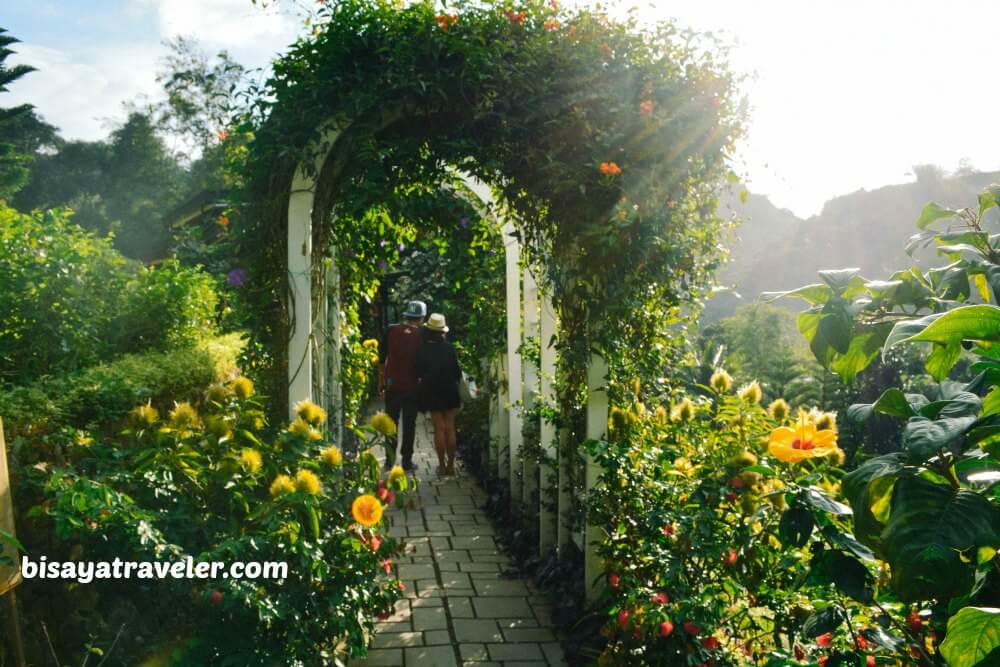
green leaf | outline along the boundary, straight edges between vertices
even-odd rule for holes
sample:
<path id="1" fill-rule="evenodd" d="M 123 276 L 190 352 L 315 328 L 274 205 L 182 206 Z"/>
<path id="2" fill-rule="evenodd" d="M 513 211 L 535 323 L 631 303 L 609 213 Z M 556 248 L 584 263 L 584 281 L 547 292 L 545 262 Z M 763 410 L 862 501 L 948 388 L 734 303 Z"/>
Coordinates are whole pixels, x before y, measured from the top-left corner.
<path id="1" fill-rule="evenodd" d="M 896 483 L 892 496 L 890 517 L 883 534 L 883 547 L 885 558 L 891 566 L 893 590 L 905 601 L 932 599 L 945 599 L 962 594 L 971 585 L 975 567 L 971 560 L 962 558 L 961 551 L 974 553 L 979 547 L 1000 545 L 1000 511 L 982 496 L 972 491 L 935 483 L 919 477 L 904 477 Z"/>
<path id="2" fill-rule="evenodd" d="M 934 202 L 929 202 L 923 209 L 917 221 L 916 226 L 920 229 L 925 229 L 930 225 L 939 220 L 954 217 L 960 212 L 953 209 L 944 208 Z"/>
<path id="3" fill-rule="evenodd" d="M 861 543 L 852 535 L 846 532 L 841 531 L 832 525 L 823 526 L 822 532 L 831 542 L 843 550 L 848 551 L 864 561 L 874 562 L 876 558 L 874 552 L 869 548 Z"/>
<path id="4" fill-rule="evenodd" d="M 845 620 L 842 612 L 839 607 L 831 606 L 818 610 L 808 617 L 802 625 L 802 633 L 805 638 L 809 639 L 813 639 L 828 632 L 832 632 L 838 628 Z"/>
<path id="5" fill-rule="evenodd" d="M 845 594 L 859 602 L 868 603 L 874 599 L 874 579 L 872 575 L 864 565 L 852 556 L 837 550 L 826 550 L 813 559 L 810 575 L 832 583 Z"/>
<path id="6" fill-rule="evenodd" d="M 883 505 L 887 505 L 888 498 L 899 474 L 904 468 L 905 455 L 901 453 L 895 453 L 867 460 L 843 478 L 842 485 L 844 493 L 854 511 L 853 522 L 855 534 L 861 542 L 873 547 L 878 553 L 880 545 L 880 536 L 884 527 L 884 512 L 879 510 Z"/>
<path id="7" fill-rule="evenodd" d="M 1000 609 L 994 608 L 964 607 L 948 620 L 946 637 L 940 648 L 941 653 L 951 667 L 973 667 L 985 661 L 1000 645 Z"/>
<path id="8" fill-rule="evenodd" d="M 977 198 L 979 205 L 979 219 L 990 209 L 996 207 L 998 204 L 998 197 L 1000 197 L 1000 186 L 993 185 L 980 193 Z"/>
<path id="9" fill-rule="evenodd" d="M 902 442 L 904 447 L 910 455 L 910 459 L 915 462 L 923 462 L 935 455 L 943 449 L 950 446 L 959 441 L 969 427 L 976 422 L 976 417 L 972 416 L 948 418 L 933 420 L 918 416 L 911 419 L 903 429 Z"/>
<path id="10" fill-rule="evenodd" d="M 852 515 L 852 508 L 835 500 L 823 492 L 813 488 L 808 488 L 800 496 L 802 500 L 811 506 L 822 511 L 836 515 Z"/>
<path id="11" fill-rule="evenodd" d="M 803 299 L 813 305 L 818 305 L 826 303 L 833 295 L 833 292 L 829 286 L 817 283 L 804 286 L 794 290 L 778 292 L 765 292 L 761 293 L 761 299 L 767 302 L 773 301 L 785 297 L 795 297 Z"/>
<path id="12" fill-rule="evenodd" d="M 844 269 L 819 271 L 818 276 L 838 294 L 847 289 L 851 282 L 860 272 L 860 268 L 848 268 Z"/>
<path id="13" fill-rule="evenodd" d="M 779 524 L 779 539 L 783 543 L 798 547 L 802 547 L 808 542 L 815 524 L 813 514 L 799 503 L 791 507 L 782 514 Z"/>
<path id="14" fill-rule="evenodd" d="M 870 332 L 852 338 L 846 352 L 832 362 L 831 368 L 840 375 L 845 382 L 849 381 L 868 366 L 876 357 L 882 346 L 884 336 L 880 336 L 877 332 Z"/>
<path id="15" fill-rule="evenodd" d="M 914 342 L 931 342 L 944 345 L 965 340 L 992 342 L 1000 342 L 1000 307 L 986 304 L 964 306 L 947 312 L 928 324 L 921 332 L 908 339 Z"/>

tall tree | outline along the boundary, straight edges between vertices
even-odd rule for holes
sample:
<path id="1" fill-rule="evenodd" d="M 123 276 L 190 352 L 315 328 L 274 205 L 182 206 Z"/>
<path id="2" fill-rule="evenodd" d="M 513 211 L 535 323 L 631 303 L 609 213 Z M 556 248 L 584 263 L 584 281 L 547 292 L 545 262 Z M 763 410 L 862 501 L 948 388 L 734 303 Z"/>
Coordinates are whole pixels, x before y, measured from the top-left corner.
<path id="1" fill-rule="evenodd" d="M 29 174 L 28 165 L 30 158 L 17 150 L 14 144 L 0 141 L 0 200 L 6 200 L 27 182 Z M 8 34 L 6 29 L 0 28 L 0 93 L 9 92 L 9 85 L 36 68 L 26 65 L 7 65 L 6 59 L 15 52 L 9 47 L 20 41 Z M 25 104 L 8 108 L 0 108 L 0 131 L 4 128 L 31 110 L 31 105 Z"/>

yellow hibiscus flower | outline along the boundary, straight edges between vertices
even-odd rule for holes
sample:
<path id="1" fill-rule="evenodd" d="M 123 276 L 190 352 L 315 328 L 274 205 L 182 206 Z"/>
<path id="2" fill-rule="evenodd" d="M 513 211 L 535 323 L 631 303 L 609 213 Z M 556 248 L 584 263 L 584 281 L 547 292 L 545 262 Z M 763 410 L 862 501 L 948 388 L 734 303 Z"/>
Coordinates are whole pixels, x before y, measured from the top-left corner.
<path id="1" fill-rule="evenodd" d="M 377 524 L 381 520 L 383 512 L 383 507 L 380 501 L 374 496 L 370 494 L 365 494 L 358 497 L 353 501 L 351 511 L 354 518 L 358 523 L 364 527 L 369 528 Z"/>
<path id="2" fill-rule="evenodd" d="M 768 443 L 768 452 L 776 458 L 784 462 L 795 463 L 811 458 L 827 456 L 838 451 L 836 431 L 826 429 L 817 429 L 816 425 L 804 419 L 800 419 L 793 428 L 785 426 L 777 428 L 771 433 Z"/>

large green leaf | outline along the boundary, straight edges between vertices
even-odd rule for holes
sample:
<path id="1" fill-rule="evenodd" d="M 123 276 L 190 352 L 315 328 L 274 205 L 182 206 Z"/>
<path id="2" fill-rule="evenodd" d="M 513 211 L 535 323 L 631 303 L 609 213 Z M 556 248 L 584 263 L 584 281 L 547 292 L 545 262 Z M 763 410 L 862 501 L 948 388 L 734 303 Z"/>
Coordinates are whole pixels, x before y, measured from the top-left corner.
<path id="1" fill-rule="evenodd" d="M 916 224 L 919 229 L 925 229 L 930 225 L 939 220 L 953 217 L 957 215 L 959 211 L 942 207 L 934 202 L 929 202 L 923 209 L 918 219 Z"/>
<path id="2" fill-rule="evenodd" d="M 849 287 L 851 283 L 860 273 L 860 269 L 856 268 L 846 268 L 846 269 L 818 271 L 818 274 L 822 280 L 834 290 L 838 295 Z"/>
<path id="3" fill-rule="evenodd" d="M 940 648 L 941 653 L 951 667 L 972 667 L 983 663 L 990 657 L 989 665 L 996 665 L 999 657 L 995 652 L 1000 646 L 1000 609 L 990 608 L 964 607 L 948 620 L 946 637 Z"/>
<path id="4" fill-rule="evenodd" d="M 973 583 L 974 565 L 962 558 L 962 552 L 973 553 L 981 546 L 1000 547 L 1000 511 L 981 495 L 968 490 L 934 483 L 920 477 L 899 478 L 893 490 L 890 517 L 882 537 L 884 556 L 891 566 L 893 590 L 905 601 L 944 599 L 963 594 Z"/>
<path id="5" fill-rule="evenodd" d="M 761 299 L 767 302 L 773 301 L 785 297 L 795 297 L 800 298 L 813 305 L 825 304 L 833 294 L 832 289 L 827 285 L 818 283 L 804 286 L 793 290 L 778 292 L 762 292 Z"/>
<path id="6" fill-rule="evenodd" d="M 853 523 L 856 537 L 863 543 L 873 547 L 878 553 L 880 548 L 880 536 L 884 528 L 885 517 L 888 513 L 890 493 L 898 475 L 904 468 L 905 454 L 895 453 L 867 460 L 844 477 L 842 484 L 845 495 L 853 510 Z"/>
<path id="7" fill-rule="evenodd" d="M 941 345 L 945 345 L 966 340 L 993 342 L 1000 342 L 1000 307 L 986 304 L 979 304 L 960 307 L 945 313 L 931 322 L 919 333 L 908 339 L 914 342 L 931 342 Z"/>
<path id="8" fill-rule="evenodd" d="M 816 578 L 822 582 L 829 582 L 833 584 L 844 593 L 857 601 L 866 603 L 871 602 L 874 596 L 874 578 L 865 566 L 855 558 L 841 551 L 827 549 L 812 560 L 810 576 Z"/>
<path id="9" fill-rule="evenodd" d="M 919 416 L 910 419 L 904 428 L 902 438 L 903 445 L 909 454 L 912 462 L 923 462 L 935 455 L 943 449 L 959 442 L 966 431 L 976 420 L 975 416 L 947 418 L 932 420 Z"/>
<path id="10" fill-rule="evenodd" d="M 830 367 L 846 382 L 852 379 L 869 365 L 877 356 L 884 341 L 884 334 L 875 331 L 852 337 L 847 351 L 833 361 Z"/>

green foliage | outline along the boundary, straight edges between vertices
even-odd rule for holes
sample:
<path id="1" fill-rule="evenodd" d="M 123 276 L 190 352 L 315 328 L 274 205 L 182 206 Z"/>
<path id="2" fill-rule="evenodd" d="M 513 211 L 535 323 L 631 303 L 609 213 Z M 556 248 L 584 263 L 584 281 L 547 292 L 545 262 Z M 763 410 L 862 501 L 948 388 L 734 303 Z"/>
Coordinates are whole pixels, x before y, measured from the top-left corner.
<path id="1" fill-rule="evenodd" d="M 0 415 L 3 419 L 8 436 L 52 434 L 65 427 L 97 429 L 112 434 L 135 405 L 149 402 L 163 411 L 168 410 L 174 400 L 196 400 L 210 384 L 224 381 L 236 373 L 236 359 L 243 345 L 237 334 L 202 341 L 194 346 L 163 352 L 150 352 L 122 356 L 112 361 L 71 374 L 44 378 L 29 384 L 0 391 Z"/>
<path id="2" fill-rule="evenodd" d="M 995 247 L 996 237 L 984 230 L 985 217 L 997 206 L 997 185 L 980 194 L 977 208 L 951 209 L 932 203 L 925 207 L 916 225 L 922 230 L 912 238 L 908 250 L 932 243 L 949 264 L 923 272 L 916 267 L 895 273 L 888 282 L 862 279 L 856 271 L 821 272 L 826 285 L 790 295 L 804 297 L 814 305 L 799 319 L 819 361 L 842 368 L 852 349 L 863 345 L 867 361 L 873 341 L 883 353 L 915 343 L 930 344 L 924 368 L 939 384 L 931 395 L 888 385 L 874 402 L 852 406 L 848 413 L 855 421 L 882 415 L 905 420 L 899 443 L 902 451 L 868 460 L 844 478 L 844 488 L 854 511 L 854 526 L 859 539 L 886 560 L 891 573 L 891 590 L 900 600 L 930 603 L 939 625 L 947 620 L 948 635 L 939 652 L 951 665 L 989 664 L 996 637 L 991 610 L 1000 600 L 996 553 L 1000 543 L 1000 504 L 994 471 L 1000 466 L 995 394 L 1000 375 L 994 347 L 1000 342 L 1000 309 L 995 304 L 999 295 L 1000 258 Z M 851 366 L 843 375 L 851 379 L 868 361 Z M 975 363 L 958 365 L 967 350 L 974 355 Z M 971 374 L 964 383 L 945 379 Z M 934 229 L 945 221 L 951 222 L 945 230 Z"/>
<path id="3" fill-rule="evenodd" d="M 27 182 L 29 157 L 15 145 L 0 140 L 0 202 L 4 201 L 17 191 Z M 8 34 L 6 29 L 0 28 L 0 93 L 9 92 L 8 86 L 26 74 L 36 69 L 27 65 L 10 66 L 5 63 L 6 59 L 15 52 L 8 47 L 20 41 Z M 10 126 L 32 110 L 29 104 L 11 108 L 0 108 L 0 136 L 6 133 Z"/>
<path id="4" fill-rule="evenodd" d="M 16 509 L 26 552 L 60 560 L 175 562 L 189 557 L 200 561 L 286 563 L 288 574 L 272 579 L 96 579 L 83 587 L 72 581 L 30 579 L 21 587 L 26 599 L 45 599 L 51 604 L 32 607 L 28 630 L 28 643 L 42 656 L 41 623 L 59 626 L 54 649 L 63 656 L 80 650 L 79 635 L 109 636 L 123 620 L 128 626 L 114 655 L 115 664 L 224 665 L 330 664 L 365 651 L 375 615 L 387 613 L 401 594 L 400 583 L 390 575 L 392 560 L 401 550 L 396 541 L 382 534 L 384 519 L 363 527 L 352 518 L 352 504 L 359 495 L 370 494 L 373 503 L 402 506 L 411 483 L 405 476 L 384 483 L 365 461 L 346 457 L 316 430 L 324 417 L 317 405 L 301 405 L 297 421 L 279 433 L 266 428 L 262 406 L 247 380 L 240 378 L 226 385 L 214 385 L 194 403 L 180 402 L 163 414 L 147 404 L 132 411 L 127 428 L 116 436 L 70 432 L 15 452 Z M 63 610 L 82 608 L 88 613 L 67 616 Z M 128 600 L 128 615 L 123 617 L 123 600 Z"/>
<path id="5" fill-rule="evenodd" d="M 71 372 L 104 361 L 122 353 L 187 345 L 214 332 L 216 298 L 212 279 L 195 269 L 184 268 L 172 260 L 148 269 L 125 259 L 112 248 L 109 240 L 98 238 L 76 226 L 63 211 L 25 214 L 4 207 L 0 209 L 0 311 L 6 314 L 0 325 L 0 384 L 24 384 L 46 375 Z"/>
<path id="6" fill-rule="evenodd" d="M 588 500 L 591 515 L 607 535 L 598 548 L 605 561 L 607 586 L 600 603 L 608 619 L 600 633 L 608 640 L 597 664 L 633 665 L 716 664 L 732 665 L 807 664 L 839 656 L 852 664 L 865 664 L 866 656 L 889 661 L 908 660 L 908 646 L 923 643 L 923 623 L 904 625 L 912 608 L 895 600 L 886 587 L 875 554 L 850 531 L 851 509 L 840 489 L 842 453 L 836 448 L 796 448 L 791 442 L 812 442 L 832 420 L 819 412 L 776 420 L 750 398 L 726 391 L 674 404 L 670 417 L 664 406 L 650 412 L 637 402 L 612 410 L 609 441 L 587 444 L 603 468 L 600 483 Z"/>
<path id="7" fill-rule="evenodd" d="M 642 29 L 632 18 L 619 23 L 592 9 L 558 9 L 539 0 L 524 4 L 523 15 L 499 3 L 461 2 L 448 8 L 459 18 L 439 17 L 427 2 L 400 6 L 375 0 L 325 3 L 313 18 L 314 34 L 297 42 L 274 66 L 274 76 L 258 94 L 259 101 L 235 131 L 253 134 L 244 197 L 249 203 L 237 224 L 243 264 L 256 281 L 251 303 L 259 319 L 251 327 L 267 354 L 281 356 L 290 324 L 285 249 L 288 189 L 298 163 L 311 164 L 319 151 L 333 151 L 318 190 L 314 220 L 330 222 L 317 232 L 317 249 L 341 242 L 343 224 L 358 226 L 374 211 L 407 212 L 393 219 L 420 219 L 418 196 L 451 181 L 453 166 L 470 172 L 494 188 L 538 267 L 560 310 L 562 354 L 578 370 L 594 347 L 616 362 L 634 357 L 637 350 L 659 358 L 669 325 L 682 321 L 682 307 L 698 300 L 721 256 L 717 241 L 725 223 L 716 215 L 716 187 L 728 173 L 728 151 L 741 134 L 744 110 L 731 73 L 708 40 L 689 38 L 670 23 Z M 333 146 L 315 141 L 330 121 L 343 130 Z M 287 358 L 262 358 L 282 384 Z M 316 276 L 322 273 L 323 257 L 317 252 Z"/>

